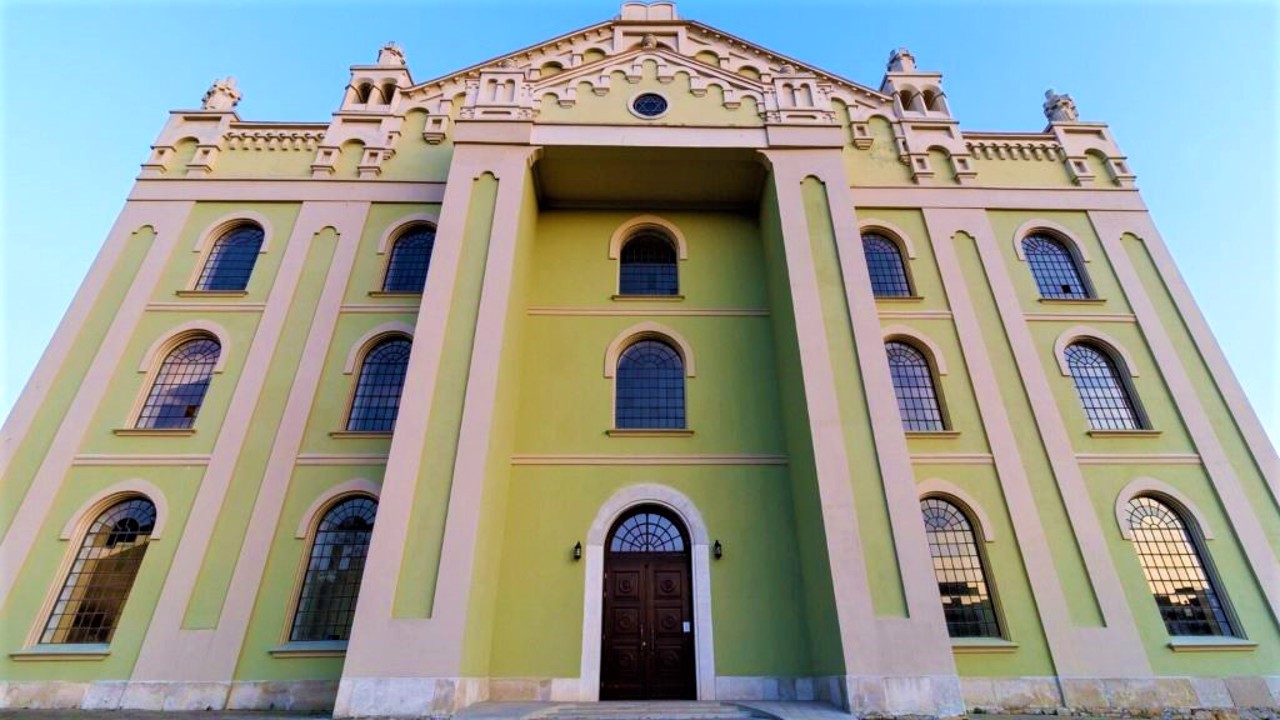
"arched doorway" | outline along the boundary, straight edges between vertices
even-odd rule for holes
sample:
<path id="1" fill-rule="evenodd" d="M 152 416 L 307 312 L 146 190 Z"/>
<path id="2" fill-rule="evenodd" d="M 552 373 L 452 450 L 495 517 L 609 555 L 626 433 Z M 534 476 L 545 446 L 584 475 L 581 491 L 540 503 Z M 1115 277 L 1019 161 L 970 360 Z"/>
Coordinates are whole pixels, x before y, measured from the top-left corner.
<path id="1" fill-rule="evenodd" d="M 601 637 L 600 700 L 644 699 L 697 699 L 697 686 L 689 535 L 677 515 L 658 505 L 640 505 L 622 514 L 610 529 L 604 548 L 603 628 Z"/>

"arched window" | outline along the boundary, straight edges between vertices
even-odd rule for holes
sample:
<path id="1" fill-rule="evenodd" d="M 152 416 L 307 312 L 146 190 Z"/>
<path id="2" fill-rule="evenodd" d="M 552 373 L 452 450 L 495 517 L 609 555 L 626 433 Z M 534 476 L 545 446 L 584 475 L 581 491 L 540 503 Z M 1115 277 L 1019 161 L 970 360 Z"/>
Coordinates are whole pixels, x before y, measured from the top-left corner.
<path id="1" fill-rule="evenodd" d="M 311 544 L 308 562 L 292 623 L 290 641 L 348 641 L 377 508 L 377 500 L 364 495 L 347 497 L 331 507 L 323 516 L 317 526 Z"/>
<path id="2" fill-rule="evenodd" d="M 423 292 L 431 258 L 435 237 L 435 228 L 428 225 L 415 225 L 400 235 L 393 244 L 382 289 L 387 292 L 400 292 L 419 293 Z"/>
<path id="3" fill-rule="evenodd" d="M 348 431 L 388 432 L 394 429 L 411 349 L 411 340 L 397 335 L 380 342 L 367 353 L 363 361 L 347 425 Z"/>
<path id="4" fill-rule="evenodd" d="M 879 234 L 867 233 L 862 236 L 863 247 L 874 295 L 878 297 L 910 297 L 912 292 L 899 246 L 891 240 Z"/>
<path id="5" fill-rule="evenodd" d="M 685 552 L 687 546 L 684 534 L 679 525 L 664 512 L 652 507 L 645 507 L 632 512 L 617 523 L 610 537 L 607 551 L 614 553 Z"/>
<path id="6" fill-rule="evenodd" d="M 136 428 L 151 429 L 180 429 L 192 427 L 202 405 L 215 367 L 219 359 L 221 348 L 217 340 L 206 335 L 183 342 L 172 350 L 161 364 L 136 423 Z"/>
<path id="7" fill-rule="evenodd" d="M 1000 627 L 989 587 L 977 537 L 970 519 L 958 506 L 940 497 L 929 497 L 920 501 L 928 543 L 949 633 L 953 637 L 1001 637 Z"/>
<path id="8" fill-rule="evenodd" d="M 1075 343 L 1066 347 L 1064 355 L 1081 403 L 1092 429 L 1103 430 L 1117 430 L 1140 429 L 1144 424 L 1127 382 L 1121 375 L 1115 362 L 1108 353 L 1086 343 Z"/>
<path id="9" fill-rule="evenodd" d="M 1231 636 L 1235 634 L 1225 598 L 1216 588 L 1210 570 L 1206 565 L 1198 534 L 1186 522 L 1183 515 L 1154 497 L 1138 496 L 1128 502 L 1128 520 L 1139 561 L 1169 634 L 1177 636 Z"/>
<path id="10" fill-rule="evenodd" d="M 909 431 L 940 431 L 946 429 L 935 383 L 932 367 L 924 354 L 914 347 L 904 342 L 890 341 L 885 344 L 893 384 L 904 428 Z"/>
<path id="11" fill-rule="evenodd" d="M 1023 251 L 1039 289 L 1040 295 L 1045 298 L 1056 299 L 1079 299 L 1093 297 L 1074 254 L 1064 243 L 1048 235 L 1038 234 L 1028 236 L 1022 240 Z"/>
<path id="12" fill-rule="evenodd" d="M 87 530 L 40 638 L 42 644 L 110 643 L 142 561 L 156 521 L 155 504 L 143 497 L 132 497 L 112 505 L 97 516 Z"/>
<path id="13" fill-rule="evenodd" d="M 643 339 L 629 346 L 619 358 L 616 376 L 616 393 L 615 426 L 621 429 L 680 429 L 686 426 L 684 389 L 685 372 L 683 360 L 676 350 L 661 340 Z"/>
<path id="14" fill-rule="evenodd" d="M 619 295 L 678 295 L 677 251 L 670 239 L 655 231 L 643 231 L 628 240 L 623 247 L 620 256 Z"/>
<path id="15" fill-rule="evenodd" d="M 264 234 L 262 228 L 254 224 L 241 224 L 221 235 L 215 242 L 203 267 L 195 289 L 202 291 L 243 291 L 247 286 L 263 242 Z"/>

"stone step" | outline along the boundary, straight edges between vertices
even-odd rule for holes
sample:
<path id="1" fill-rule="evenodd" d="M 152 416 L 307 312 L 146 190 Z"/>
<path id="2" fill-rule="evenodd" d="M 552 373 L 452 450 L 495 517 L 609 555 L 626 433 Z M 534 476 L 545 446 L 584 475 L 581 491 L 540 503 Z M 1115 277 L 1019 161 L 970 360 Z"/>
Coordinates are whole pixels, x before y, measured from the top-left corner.
<path id="1" fill-rule="evenodd" d="M 758 720 L 769 717 L 739 706 L 712 702 L 680 701 L 654 701 L 650 702 L 622 701 L 621 702 L 575 703 L 557 705 L 535 715 L 538 720 L 590 720 L 595 719 L 618 720 Z"/>

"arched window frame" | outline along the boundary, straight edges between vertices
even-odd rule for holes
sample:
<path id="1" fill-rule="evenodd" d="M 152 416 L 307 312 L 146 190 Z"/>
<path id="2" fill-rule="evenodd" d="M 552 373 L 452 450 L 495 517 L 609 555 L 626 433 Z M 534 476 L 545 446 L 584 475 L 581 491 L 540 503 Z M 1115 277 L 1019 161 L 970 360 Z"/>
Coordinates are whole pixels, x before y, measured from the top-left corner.
<path id="1" fill-rule="evenodd" d="M 1028 264 L 1027 270 L 1039 298 L 1043 300 L 1070 302 L 1092 301 L 1096 302 L 1100 300 L 1086 265 L 1092 261 L 1086 248 L 1072 232 L 1059 224 L 1043 220 L 1033 220 L 1021 225 L 1013 235 L 1015 256 L 1022 262 Z M 1035 235 L 1043 235 L 1056 241 L 1066 250 L 1072 261 L 1086 294 L 1079 298 L 1046 298 L 1040 293 L 1039 282 L 1031 270 L 1024 246 L 1025 239 Z"/>
<path id="2" fill-rule="evenodd" d="M 901 264 L 908 288 L 908 295 L 875 295 L 876 300 L 916 300 L 920 299 L 912 271 L 912 261 L 917 257 L 914 245 L 907 234 L 895 225 L 881 220 L 869 220 L 859 223 L 859 234 L 860 240 L 864 240 L 867 235 L 877 235 L 892 243 L 897 247 Z M 867 264 L 869 273 L 871 265 Z"/>
<path id="3" fill-rule="evenodd" d="M 610 237 L 608 257 L 616 262 L 615 292 L 613 300 L 623 300 L 631 298 L 682 300 L 684 288 L 681 279 L 680 263 L 687 259 L 688 252 L 686 240 L 682 231 L 673 223 L 657 215 L 641 215 L 630 219 L 619 226 Z M 622 294 L 621 289 L 621 277 L 622 269 L 621 256 L 623 247 L 631 240 L 647 231 L 662 235 L 672 244 L 676 254 L 677 295 L 650 295 Z"/>
<path id="4" fill-rule="evenodd" d="M 159 541 L 169 514 L 169 506 L 163 493 L 154 485 L 144 480 L 134 479 L 114 484 L 97 493 L 79 507 L 70 517 L 60 532 L 59 540 L 68 542 L 68 546 L 58 567 L 46 597 L 27 636 L 24 648 L 46 648 L 51 647 L 80 648 L 84 651 L 67 656 L 94 658 L 106 656 L 111 643 L 59 644 L 45 644 L 40 642 L 81 550 L 88 533 L 101 515 L 119 504 L 135 499 L 145 500 L 152 505 L 155 515 L 153 528 L 148 537 L 148 543 Z M 112 636 L 122 627 L 133 589 L 149 567 L 144 554 L 116 620 Z"/>
<path id="5" fill-rule="evenodd" d="M 385 290 L 395 244 L 405 235 L 418 227 L 427 226 L 437 233 L 439 224 L 437 215 L 426 213 L 417 213 L 400 218 L 390 225 L 380 236 L 377 247 L 377 255 L 385 256 L 380 280 L 377 289 L 370 292 L 376 295 L 420 295 L 420 293 L 411 293 L 403 291 L 389 291 Z M 435 254 L 435 248 L 433 243 L 431 257 L 428 261 L 428 277 L 431 260 Z"/>
<path id="6" fill-rule="evenodd" d="M 212 379 L 223 372 L 229 352 L 228 333 L 222 326 L 207 320 L 188 322 L 174 328 L 153 343 L 145 352 L 137 371 L 145 375 L 140 390 L 130 411 L 124 428 L 117 430 L 117 434 L 140 433 L 155 433 L 188 434 L 194 432 L 194 428 L 141 428 L 137 426 L 144 408 L 164 363 L 177 348 L 190 341 L 205 338 L 215 341 L 220 345 L 219 355 L 213 366 L 210 387 L 202 399 L 201 406 L 202 411 L 212 389 Z"/>
<path id="7" fill-rule="evenodd" d="M 193 243 L 192 252 L 197 255 L 193 270 L 182 293 L 215 294 L 231 294 L 244 295 L 248 290 L 238 291 L 216 290 L 201 290 L 197 288 L 205 267 L 209 262 L 218 240 L 242 226 L 256 225 L 262 232 L 263 238 L 258 250 L 259 256 L 268 252 L 273 233 L 272 222 L 264 215 L 255 211 L 240 210 L 220 217 L 208 225 Z M 252 281 L 252 274 L 248 282 Z"/>
<path id="8" fill-rule="evenodd" d="M 301 540 L 301 552 L 292 592 L 290 593 L 280 637 L 280 646 L 274 652 L 288 655 L 290 650 L 308 648 L 304 653 L 309 657 L 343 656 L 348 641 L 315 640 L 297 641 L 291 639 L 313 550 L 321 523 L 330 511 L 346 501 L 357 498 L 367 498 L 380 505 L 380 486 L 364 478 L 356 478 L 329 489 L 316 499 L 302 516 L 295 538 Z"/>
<path id="9" fill-rule="evenodd" d="M 1220 604 L 1232 631 L 1230 635 L 1168 635 L 1172 638 L 1209 638 L 1244 641 L 1247 637 L 1211 555 L 1207 543 L 1213 536 L 1202 512 L 1183 494 L 1174 488 L 1153 478 L 1137 478 L 1118 493 L 1115 507 L 1122 536 L 1130 543 L 1137 543 L 1129 517 L 1128 504 L 1137 498 L 1148 498 L 1162 505 L 1177 517 L 1187 531 L 1190 544 Z M 1156 602 L 1140 558 L 1135 547 L 1134 559 L 1148 594 Z M 1160 617 L 1161 625 L 1168 632 L 1164 617 Z"/>
<path id="10" fill-rule="evenodd" d="M 401 339 L 408 341 L 412 347 L 413 339 L 412 328 L 401 322 L 393 322 L 381 325 L 369 331 L 356 342 L 349 353 L 343 370 L 344 374 L 353 376 L 350 387 L 341 430 L 329 433 L 333 436 L 355 435 L 362 436 L 387 434 L 392 431 L 372 430 L 349 430 L 359 388 L 359 384 L 368 355 L 381 344 L 390 340 Z"/>
<path id="11" fill-rule="evenodd" d="M 616 336 L 605 351 L 604 366 L 604 377 L 611 381 L 610 434 L 634 434 L 654 433 L 666 435 L 692 434 L 692 419 L 690 411 L 688 379 L 697 376 L 693 351 L 687 340 L 678 332 L 662 324 L 651 322 L 643 322 L 629 328 Z M 685 391 L 685 427 L 681 429 L 620 429 L 616 427 L 617 407 L 617 368 L 623 353 L 633 345 L 644 340 L 654 340 L 665 343 L 679 355 L 684 368 L 686 382 Z"/>
<path id="12" fill-rule="evenodd" d="M 1077 405 L 1085 416 L 1088 431 L 1093 433 L 1156 432 L 1153 427 L 1132 379 L 1139 376 L 1133 356 L 1122 344 L 1101 330 L 1085 326 L 1075 326 L 1062 332 L 1055 341 L 1054 352 L 1060 371 L 1072 384 L 1072 389 L 1077 401 Z M 1123 388 L 1134 411 L 1138 427 L 1130 430 L 1111 430 L 1094 428 L 1088 419 L 1066 355 L 1067 348 L 1077 344 L 1086 345 L 1101 353 L 1110 360 L 1116 372 L 1116 378 Z"/>
<path id="13" fill-rule="evenodd" d="M 973 636 L 951 636 L 954 644 L 960 645 L 987 640 L 1009 640 L 1009 632 L 997 586 L 991 570 L 992 565 L 985 545 L 994 541 L 994 534 L 988 516 L 970 496 L 950 483 L 934 479 L 921 484 L 918 488 L 920 505 L 930 499 L 940 500 L 954 507 L 967 520 L 972 533 L 980 567 L 990 600 L 997 629 L 997 635 Z M 930 559 L 932 566 L 932 553 Z"/>
<path id="14" fill-rule="evenodd" d="M 942 383 L 942 377 L 947 375 L 947 366 L 940 348 L 932 339 L 916 330 L 905 326 L 897 325 L 884 328 L 882 344 L 886 346 L 886 364 L 888 364 L 887 347 L 888 343 L 899 343 L 911 347 L 922 355 L 928 367 L 942 426 L 940 430 L 910 430 L 903 424 L 904 432 L 915 435 L 933 433 L 954 433 L 945 392 Z M 894 390 L 896 402 L 897 389 L 895 385 Z"/>

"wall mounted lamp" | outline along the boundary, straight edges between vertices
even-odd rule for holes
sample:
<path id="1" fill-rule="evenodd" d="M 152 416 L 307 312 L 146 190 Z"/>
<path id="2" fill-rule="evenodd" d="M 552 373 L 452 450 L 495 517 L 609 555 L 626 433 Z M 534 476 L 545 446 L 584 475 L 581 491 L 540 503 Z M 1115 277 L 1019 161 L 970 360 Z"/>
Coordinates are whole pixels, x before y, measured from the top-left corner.
<path id="1" fill-rule="evenodd" d="M 582 557 L 582 546 L 581 542 L 577 542 L 573 548 L 572 553 L 572 557 L 574 561 L 579 561 Z"/>
<path id="2" fill-rule="evenodd" d="M 717 539 L 713 546 L 713 551 L 714 557 L 718 560 L 722 558 L 723 554 L 723 547 L 720 541 Z"/>

